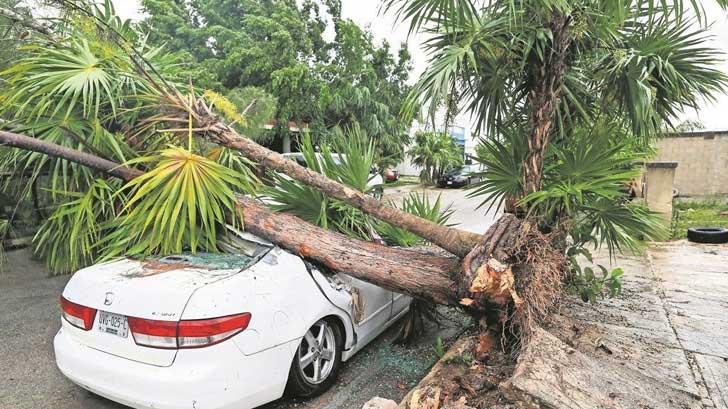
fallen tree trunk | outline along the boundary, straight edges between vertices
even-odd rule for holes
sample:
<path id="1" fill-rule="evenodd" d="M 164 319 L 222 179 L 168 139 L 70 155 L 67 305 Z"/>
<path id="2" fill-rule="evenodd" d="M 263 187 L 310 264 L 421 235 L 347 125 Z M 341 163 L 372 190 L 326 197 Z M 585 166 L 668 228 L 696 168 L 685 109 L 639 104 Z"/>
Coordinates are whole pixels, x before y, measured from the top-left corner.
<path id="1" fill-rule="evenodd" d="M 341 234 L 320 228 L 289 214 L 273 212 L 254 199 L 241 197 L 238 202 L 243 211 L 246 229 L 292 252 L 336 271 L 342 271 L 361 279 L 397 292 L 447 305 L 459 305 L 472 315 L 480 319 L 484 328 L 489 328 L 482 340 L 483 349 L 493 345 L 493 335 L 501 333 L 507 322 L 530 323 L 534 314 L 544 310 L 530 305 L 543 303 L 554 289 L 543 285 L 545 276 L 547 283 L 554 284 L 554 274 L 560 274 L 563 266 L 560 259 L 554 256 L 548 245 L 548 240 L 512 215 L 506 214 L 482 236 L 474 234 L 479 240 L 467 254 L 462 263 L 456 258 L 385 246 L 351 238 Z M 83 152 L 61 147 L 55 144 L 15 133 L 0 131 L 0 143 L 65 159 L 128 181 L 141 175 L 141 171 Z M 524 253 L 520 250 L 533 247 L 533 242 L 539 251 Z M 534 258 L 540 267 L 534 268 Z"/>
<path id="2" fill-rule="evenodd" d="M 5 146 L 14 147 L 41 153 L 54 157 L 62 158 L 67 160 L 108 174 L 122 179 L 128 181 L 135 177 L 139 176 L 143 173 L 137 169 L 130 168 L 118 163 L 103 158 L 70 148 L 35 138 L 20 134 L 0 130 L 0 142 Z"/>
<path id="3" fill-rule="evenodd" d="M 240 197 L 238 201 L 244 216 L 245 230 L 264 238 L 303 257 L 317 262 L 336 271 L 343 271 L 363 280 L 371 282 L 394 291 L 433 301 L 440 304 L 458 305 L 459 299 L 455 291 L 456 286 L 455 282 L 460 264 L 459 258 L 433 255 L 406 249 L 386 246 L 372 242 L 357 240 L 336 232 L 325 230 L 289 214 L 273 212 L 258 201 L 247 197 Z"/>
<path id="4" fill-rule="evenodd" d="M 354 276 L 398 292 L 444 304 L 457 305 L 459 301 L 456 281 L 460 268 L 460 260 L 454 257 L 430 254 L 399 248 L 387 247 L 376 243 L 354 239 L 342 234 L 320 228 L 289 214 L 273 212 L 258 201 L 247 197 L 239 197 L 238 202 L 244 217 L 246 230 L 270 241 L 305 258 L 315 261 L 333 270 L 347 272 Z M 140 170 L 107 160 L 88 153 L 60 146 L 56 144 L 16 133 L 0 131 L 0 142 L 5 145 L 38 152 L 68 160 L 128 181 L 143 174 Z"/>

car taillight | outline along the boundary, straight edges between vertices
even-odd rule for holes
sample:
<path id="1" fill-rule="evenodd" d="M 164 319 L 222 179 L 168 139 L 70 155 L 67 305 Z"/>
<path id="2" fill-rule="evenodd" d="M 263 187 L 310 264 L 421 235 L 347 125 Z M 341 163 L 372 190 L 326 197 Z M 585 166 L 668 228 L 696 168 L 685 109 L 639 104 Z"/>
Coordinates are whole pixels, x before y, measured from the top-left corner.
<path id="1" fill-rule="evenodd" d="M 97 310 L 92 308 L 83 306 L 69 301 L 62 296 L 60 298 L 62 315 L 67 322 L 76 327 L 84 330 L 89 331 L 93 326 Z"/>
<path id="2" fill-rule="evenodd" d="M 213 345 L 228 339 L 246 329 L 251 319 L 251 313 L 245 313 L 234 315 L 209 319 L 173 321 L 163 321 L 151 320 L 133 317 L 128 317 L 128 324 L 137 345 L 158 348 L 170 349 L 183 348 L 198 348 Z"/>
<path id="3" fill-rule="evenodd" d="M 133 317 L 127 317 L 129 328 L 132 333 L 134 340 L 137 345 L 167 349 L 177 349 L 177 328 L 178 322 L 174 321 L 166 321 L 150 320 Z"/>
<path id="4" fill-rule="evenodd" d="M 249 313 L 235 315 L 211 319 L 193 320 L 184 320 L 179 322 L 178 341 L 179 348 L 194 348 L 212 345 L 223 341 L 237 334 L 246 329 L 250 321 L 251 314 Z"/>

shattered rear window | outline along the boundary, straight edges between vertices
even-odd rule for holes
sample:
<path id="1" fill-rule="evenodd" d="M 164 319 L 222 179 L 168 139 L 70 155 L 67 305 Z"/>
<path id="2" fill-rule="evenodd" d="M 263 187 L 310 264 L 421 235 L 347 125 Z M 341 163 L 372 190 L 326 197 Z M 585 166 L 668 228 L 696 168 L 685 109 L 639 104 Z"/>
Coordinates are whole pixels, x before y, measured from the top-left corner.
<path id="1" fill-rule="evenodd" d="M 170 255 L 154 259 L 157 263 L 211 270 L 218 270 L 241 269 L 245 267 L 253 258 L 243 254 L 215 253 L 184 253 L 177 255 Z"/>

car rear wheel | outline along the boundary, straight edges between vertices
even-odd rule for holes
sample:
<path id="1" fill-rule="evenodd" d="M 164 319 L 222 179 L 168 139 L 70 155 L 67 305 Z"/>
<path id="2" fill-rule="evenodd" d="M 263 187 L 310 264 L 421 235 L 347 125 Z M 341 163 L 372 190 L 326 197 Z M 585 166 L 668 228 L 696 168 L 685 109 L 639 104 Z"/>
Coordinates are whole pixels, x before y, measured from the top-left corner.
<path id="1" fill-rule="evenodd" d="M 290 394 L 301 397 L 314 397 L 327 389 L 334 383 L 341 361 L 341 354 L 343 347 L 343 336 L 338 325 L 326 319 L 322 319 L 315 323 L 305 334 L 294 356 L 289 377 L 287 388 Z"/>

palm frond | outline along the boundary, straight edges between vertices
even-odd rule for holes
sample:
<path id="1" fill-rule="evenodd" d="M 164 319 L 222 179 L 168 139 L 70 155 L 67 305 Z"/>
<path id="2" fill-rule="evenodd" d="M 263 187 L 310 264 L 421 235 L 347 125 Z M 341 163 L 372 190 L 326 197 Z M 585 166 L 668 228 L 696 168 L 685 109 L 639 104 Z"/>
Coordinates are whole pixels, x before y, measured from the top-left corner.
<path id="1" fill-rule="evenodd" d="M 440 194 L 433 203 L 425 192 L 419 194 L 415 192 L 411 192 L 408 196 L 404 197 L 400 205 L 392 201 L 388 202 L 391 206 L 396 207 L 406 212 L 441 225 L 453 226 L 453 224 L 447 224 L 454 212 L 449 206 L 443 207 Z M 423 244 L 425 240 L 411 232 L 380 221 L 376 223 L 375 227 L 378 232 L 388 243 L 399 246 L 406 247 L 410 247 Z"/>
<path id="2" fill-rule="evenodd" d="M 468 197 L 483 196 L 483 200 L 478 207 L 487 206 L 486 212 L 500 209 L 507 199 L 516 200 L 523 192 L 522 168 L 527 152 L 527 143 L 524 132 L 517 130 L 508 130 L 504 140 L 482 138 L 476 150 L 477 161 L 483 165 L 482 180 L 472 185 Z"/>
<path id="3" fill-rule="evenodd" d="M 679 21 L 664 19 L 656 24 L 637 24 L 631 30 L 625 31 L 613 51 L 603 55 L 596 75 L 603 76 L 604 86 L 609 96 L 617 101 L 627 115 L 636 135 L 650 135 L 661 129 L 663 123 L 668 123 L 686 108 L 697 108 L 701 99 L 712 100 L 726 89 L 728 78 L 720 69 L 723 55 L 719 50 L 703 45 L 708 38 L 705 29 L 695 27 L 692 20 L 686 19 Z"/>
<path id="4" fill-rule="evenodd" d="M 437 26 L 446 25 L 454 20 L 469 20 L 477 17 L 477 11 L 475 3 L 470 0 L 387 0 L 382 3 L 381 10 L 383 13 L 393 12 L 398 21 L 410 21 L 409 35 L 412 35 L 424 26 L 431 24 Z"/>
<path id="5" fill-rule="evenodd" d="M 267 198 L 270 207 L 275 210 L 290 213 L 321 227 L 334 230 L 363 239 L 371 239 L 373 230 L 371 217 L 341 201 L 329 198 L 319 190 L 275 172 L 272 176 L 273 186 L 262 188 L 262 195 Z M 341 135 L 342 139 L 333 145 L 337 152 L 332 152 L 332 147 L 325 144 L 321 145 L 321 152 L 317 153 L 309 134 L 304 134 L 300 147 L 307 167 L 345 185 L 366 193 L 374 187 L 368 183 L 372 176 L 370 172 L 374 164 L 375 150 L 373 143 L 359 128 L 355 127 Z"/>
<path id="6" fill-rule="evenodd" d="M 578 226 L 582 231 L 574 232 L 573 236 L 579 239 L 586 236 L 597 247 L 606 246 L 612 258 L 618 253 L 630 252 L 638 255 L 643 250 L 645 241 L 660 241 L 669 238 L 669 230 L 661 216 L 651 211 L 642 205 L 622 202 L 601 198 L 590 202 L 581 208 L 582 213 Z"/>
<path id="7" fill-rule="evenodd" d="M 60 112 L 67 119 L 80 104 L 80 113 L 83 118 L 97 117 L 103 105 L 114 112 L 119 105 L 119 96 L 113 73 L 113 64 L 109 64 L 109 60 L 98 57 L 91 49 L 86 38 L 79 41 L 72 41 L 65 46 L 39 49 L 30 56 L 18 62 L 0 75 L 7 78 L 11 86 L 9 95 L 5 96 L 7 105 L 16 106 L 15 111 L 20 115 L 26 112 L 28 117 L 45 115 L 54 116 Z"/>
<path id="8" fill-rule="evenodd" d="M 36 254 L 45 261 L 52 274 L 67 274 L 94 263 L 98 258 L 99 252 L 96 244 L 107 232 L 106 225 L 116 217 L 114 196 L 119 188 L 119 183 L 109 182 L 102 179 L 96 179 L 85 192 L 57 192 L 69 200 L 59 206 L 40 228 L 33 239 Z"/>
<path id="9" fill-rule="evenodd" d="M 355 124 L 344 132 L 339 131 L 334 137 L 333 149 L 341 153 L 334 159 L 328 149 L 322 149 L 322 156 L 323 162 L 327 169 L 326 173 L 333 176 L 346 185 L 362 192 L 367 193 L 377 187 L 369 184 L 374 176 L 371 171 L 376 159 L 376 148 L 373 140 L 367 136 L 359 125 Z"/>
<path id="10" fill-rule="evenodd" d="M 252 181 L 233 169 L 227 168 L 211 160 L 177 147 L 170 147 L 154 155 L 134 159 L 130 164 L 146 163 L 154 165 L 153 169 L 127 183 L 120 191 L 128 197 L 120 216 L 113 224 L 112 232 L 100 241 L 105 258 L 127 255 L 171 254 L 187 250 L 194 252 L 201 248 L 206 251 L 217 251 L 217 230 L 226 223 L 242 224 L 242 216 L 236 206 L 235 189 L 242 187 L 252 188 Z"/>

